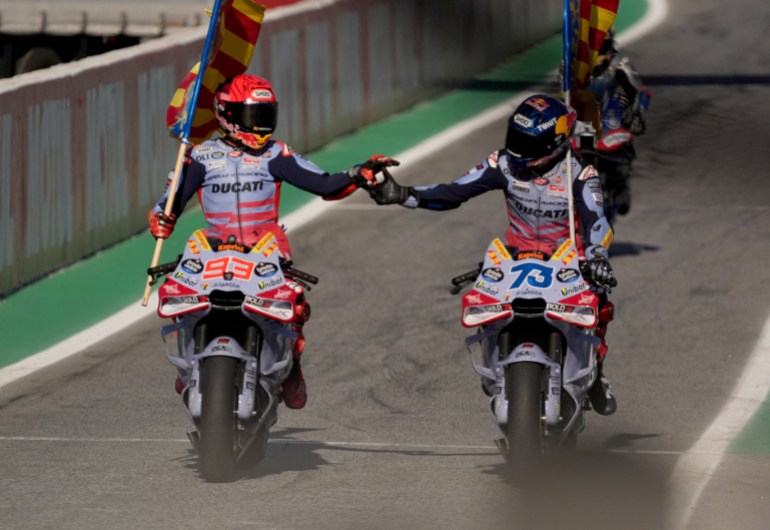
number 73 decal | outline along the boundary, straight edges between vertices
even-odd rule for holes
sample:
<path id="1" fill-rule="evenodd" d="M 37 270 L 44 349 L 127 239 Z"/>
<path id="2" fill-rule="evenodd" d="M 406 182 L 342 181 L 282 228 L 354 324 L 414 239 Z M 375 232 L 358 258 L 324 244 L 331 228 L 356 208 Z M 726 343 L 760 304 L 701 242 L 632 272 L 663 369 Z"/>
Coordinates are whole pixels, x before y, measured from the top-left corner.
<path id="1" fill-rule="evenodd" d="M 523 285 L 525 281 L 529 285 L 536 288 L 546 288 L 552 285 L 553 281 L 553 269 L 545 266 L 534 263 L 524 263 L 512 267 L 511 273 L 516 275 L 515 279 L 508 290 L 517 289 Z"/>

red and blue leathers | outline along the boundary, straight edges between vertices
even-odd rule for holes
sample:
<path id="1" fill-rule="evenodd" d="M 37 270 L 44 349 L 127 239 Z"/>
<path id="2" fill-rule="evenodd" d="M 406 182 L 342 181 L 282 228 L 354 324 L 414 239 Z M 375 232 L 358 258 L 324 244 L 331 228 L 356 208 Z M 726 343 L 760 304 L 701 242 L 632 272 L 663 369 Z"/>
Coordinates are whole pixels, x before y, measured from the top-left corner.
<path id="1" fill-rule="evenodd" d="M 505 149 L 493 153 L 484 161 L 458 179 L 450 183 L 416 187 L 403 206 L 413 208 L 417 207 L 435 210 L 446 210 L 458 207 L 464 202 L 471 198 L 491 190 L 502 190 L 505 195 L 508 211 L 509 225 L 505 235 L 506 243 L 520 251 L 538 251 L 550 255 L 570 236 L 567 188 L 567 167 L 566 156 L 551 169 L 540 176 L 529 170 L 519 170 L 512 163 Z M 577 222 L 577 245 L 588 258 L 608 256 L 607 250 L 612 240 L 612 229 L 604 214 L 601 182 L 593 166 L 583 167 L 573 155 L 572 164 L 573 195 Z"/>
<path id="2" fill-rule="evenodd" d="M 286 182 L 327 199 L 342 198 L 351 188 L 351 178 L 347 172 L 329 174 L 281 142 L 270 140 L 262 150 L 255 151 L 231 144 L 221 138 L 216 138 L 192 147 L 182 172 L 171 212 L 178 217 L 190 199 L 197 193 L 205 218 L 209 226 L 208 235 L 225 240 L 231 234 L 246 245 L 253 245 L 268 231 L 272 231 L 279 241 L 280 250 L 284 258 L 291 259 L 290 247 L 284 231 L 278 223 L 278 211 L 282 183 Z M 152 210 L 152 216 L 164 210 L 168 194 L 168 188 Z"/>

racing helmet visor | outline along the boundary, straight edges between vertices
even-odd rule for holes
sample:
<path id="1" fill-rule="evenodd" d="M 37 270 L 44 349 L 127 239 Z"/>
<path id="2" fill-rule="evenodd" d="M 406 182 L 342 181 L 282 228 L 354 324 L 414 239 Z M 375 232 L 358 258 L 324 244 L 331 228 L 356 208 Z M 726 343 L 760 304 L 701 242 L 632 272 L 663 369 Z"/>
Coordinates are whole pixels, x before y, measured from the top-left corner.
<path id="1" fill-rule="evenodd" d="M 221 102 L 224 111 L 223 113 L 227 122 L 237 127 L 241 132 L 254 133 L 271 133 L 275 130 L 277 123 L 277 102 L 246 103 L 238 102 Z"/>
<path id="2" fill-rule="evenodd" d="M 543 133 L 539 135 L 533 135 L 515 127 L 509 127 L 506 138 L 506 149 L 516 158 L 527 160 L 538 160 L 551 154 L 555 147 L 553 140 L 553 133 Z"/>

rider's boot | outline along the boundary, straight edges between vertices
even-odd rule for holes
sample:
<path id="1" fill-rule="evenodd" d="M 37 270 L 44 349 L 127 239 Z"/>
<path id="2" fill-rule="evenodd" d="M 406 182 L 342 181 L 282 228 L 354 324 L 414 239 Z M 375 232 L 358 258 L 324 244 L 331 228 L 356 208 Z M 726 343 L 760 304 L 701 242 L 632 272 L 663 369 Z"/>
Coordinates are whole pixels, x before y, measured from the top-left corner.
<path id="1" fill-rule="evenodd" d="M 589 390 L 588 395 L 589 399 L 594 410 L 600 415 L 607 416 L 614 414 L 617 409 L 617 402 L 609 382 L 603 371 L 603 364 L 599 364 L 597 379 Z"/>
<path id="2" fill-rule="evenodd" d="M 293 348 L 293 366 L 287 378 L 282 384 L 283 399 L 286 406 L 291 409 L 302 409 L 306 405 L 307 399 L 307 394 L 306 385 L 300 363 L 300 359 L 304 349 L 305 341 L 302 328 L 303 324 L 309 319 L 310 313 L 309 305 L 304 300 L 297 304 L 297 318 L 295 322 L 294 330 L 298 336 Z"/>
<path id="3" fill-rule="evenodd" d="M 631 205 L 631 194 L 630 183 L 626 182 L 624 186 L 617 194 L 615 199 L 615 203 L 618 208 L 617 210 L 619 215 L 626 215 L 629 213 Z"/>
<path id="4" fill-rule="evenodd" d="M 604 362 L 608 349 L 606 342 L 606 333 L 609 322 L 613 320 L 614 314 L 614 305 L 609 301 L 605 300 L 599 311 L 599 325 L 597 326 L 596 335 L 601 338 L 601 342 L 597 356 L 597 378 L 592 386 L 588 391 L 588 396 L 594 410 L 600 415 L 607 416 L 615 413 L 617 409 L 617 402 L 612 390 L 611 386 L 603 370 Z"/>
<path id="5" fill-rule="evenodd" d="M 283 399 L 286 406 L 291 409 L 302 409 L 306 405 L 307 397 L 306 385 L 298 357 L 296 357 L 291 371 L 288 377 L 282 384 Z"/>
<path id="6" fill-rule="evenodd" d="M 620 178 L 621 184 L 615 196 L 615 203 L 617 207 L 617 211 L 619 215 L 626 215 L 629 213 L 631 205 L 631 166 L 629 161 L 627 165 L 625 163 L 618 168 L 618 173 Z"/>

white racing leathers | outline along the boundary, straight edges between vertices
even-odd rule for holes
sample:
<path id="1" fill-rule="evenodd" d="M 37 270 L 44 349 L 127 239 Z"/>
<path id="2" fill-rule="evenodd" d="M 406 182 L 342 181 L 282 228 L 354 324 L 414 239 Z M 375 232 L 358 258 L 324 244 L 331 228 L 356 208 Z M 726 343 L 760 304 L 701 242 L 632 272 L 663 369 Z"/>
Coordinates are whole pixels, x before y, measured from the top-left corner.
<path id="1" fill-rule="evenodd" d="M 504 149 L 493 153 L 485 160 L 458 179 L 450 183 L 416 187 L 404 206 L 411 208 L 422 208 L 434 210 L 446 210 L 458 207 L 466 200 L 491 190 L 502 190 L 505 195 L 508 211 L 509 225 L 505 235 L 506 243 L 521 252 L 537 251 L 552 255 L 569 236 L 569 219 L 566 157 L 541 177 L 531 172 L 518 170 L 510 163 L 509 156 Z M 588 259 L 601 256 L 607 258 L 607 250 L 612 241 L 613 231 L 604 214 L 603 205 L 602 185 L 594 166 L 583 167 L 573 154 L 572 163 L 573 196 L 577 222 L 577 247 Z"/>
<path id="2" fill-rule="evenodd" d="M 276 236 L 282 254 L 286 259 L 290 257 L 289 245 L 283 230 L 278 223 L 278 212 L 282 182 L 286 182 L 327 199 L 334 199 L 352 185 L 347 172 L 329 174 L 281 142 L 269 141 L 265 148 L 259 151 L 238 148 L 225 142 L 221 137 L 195 146 L 191 150 L 184 166 L 178 186 L 172 211 L 178 218 L 188 201 L 197 193 L 209 228 L 209 235 L 223 239 L 232 234 L 237 240 L 249 245 L 255 244 L 268 230 Z M 165 206 L 168 193 L 168 188 L 153 209 L 153 214 L 162 211 Z"/>

